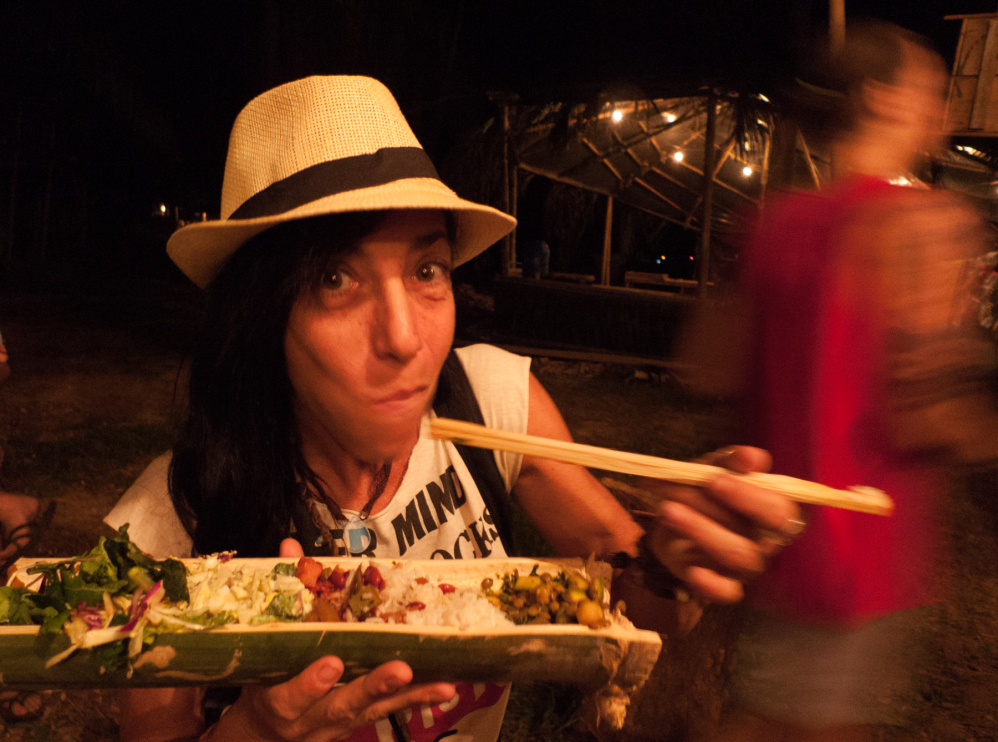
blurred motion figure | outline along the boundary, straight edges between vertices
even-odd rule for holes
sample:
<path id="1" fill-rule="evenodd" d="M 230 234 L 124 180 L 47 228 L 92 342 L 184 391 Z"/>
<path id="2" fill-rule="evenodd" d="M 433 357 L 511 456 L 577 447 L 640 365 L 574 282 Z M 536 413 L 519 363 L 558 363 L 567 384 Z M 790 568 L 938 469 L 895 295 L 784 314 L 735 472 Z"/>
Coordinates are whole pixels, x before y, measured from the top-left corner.
<path id="1" fill-rule="evenodd" d="M 749 442 L 772 452 L 774 472 L 815 480 L 838 489 L 863 484 L 885 490 L 897 504 L 891 518 L 818 507 L 810 508 L 808 530 L 776 557 L 750 593 L 750 610 L 740 639 L 732 686 L 733 707 L 721 731 L 725 740 L 870 740 L 874 725 L 901 721 L 928 604 L 936 600 L 933 567 L 946 469 L 953 463 L 991 461 L 998 456 L 995 412 L 985 384 L 991 366 L 990 343 L 960 325 L 953 309 L 961 266 L 984 245 L 981 221 L 955 197 L 939 191 L 891 185 L 909 180 L 922 158 L 942 144 L 941 126 L 947 77 L 942 60 L 916 36 L 884 22 L 851 25 L 841 49 L 816 51 L 796 84 L 793 107 L 803 128 L 825 135 L 833 163 L 833 183 L 822 192 L 789 194 L 772 202 L 743 250 L 743 315 L 748 321 L 740 374 Z"/>

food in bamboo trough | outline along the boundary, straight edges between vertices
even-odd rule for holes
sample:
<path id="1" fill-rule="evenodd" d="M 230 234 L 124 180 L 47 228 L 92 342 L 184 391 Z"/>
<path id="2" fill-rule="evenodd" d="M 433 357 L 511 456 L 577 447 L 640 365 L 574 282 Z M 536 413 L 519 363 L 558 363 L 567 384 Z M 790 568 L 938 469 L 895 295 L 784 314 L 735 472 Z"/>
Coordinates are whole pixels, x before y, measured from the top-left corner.
<path id="1" fill-rule="evenodd" d="M 620 610 L 610 610 L 608 565 L 596 561 L 515 559 L 410 561 L 342 558 L 239 559 L 229 552 L 191 560 L 153 560 L 129 542 L 126 526 L 82 557 L 55 561 L 21 560 L 9 586 L 0 587 L 0 653 L 6 658 L 0 683 L 31 687 L 135 687 L 282 682 L 325 654 L 339 655 L 348 669 L 344 679 L 352 679 L 394 657 L 410 663 L 417 682 L 440 680 L 475 682 L 546 680 L 578 684 L 594 691 L 604 717 L 621 724 L 629 695 L 644 683 L 662 647 L 659 635 L 635 629 Z"/>
<path id="2" fill-rule="evenodd" d="M 566 570 L 553 574 L 535 565 L 530 574 L 520 575 L 518 571 L 484 578 L 479 587 L 457 586 L 426 575 L 410 563 L 399 561 L 384 570 L 361 559 L 354 568 L 326 567 L 316 560 L 304 556 L 297 562 L 280 562 L 268 570 L 234 560 L 230 552 L 182 562 L 171 559 L 158 562 L 141 553 L 128 539 L 125 525 L 114 539 L 101 538 L 97 547 L 78 559 L 36 564 L 26 570 L 29 586 L 1 588 L 0 597 L 0 624 L 40 624 L 47 633 L 62 630 L 71 640 L 70 648 L 48 660 L 50 667 L 80 648 L 93 648 L 121 640 L 129 658 L 135 658 L 159 633 L 207 630 L 232 623 L 256 626 L 276 622 L 359 622 L 467 628 L 530 624 L 578 624 L 600 629 L 611 624 L 602 576 L 592 580 Z"/>

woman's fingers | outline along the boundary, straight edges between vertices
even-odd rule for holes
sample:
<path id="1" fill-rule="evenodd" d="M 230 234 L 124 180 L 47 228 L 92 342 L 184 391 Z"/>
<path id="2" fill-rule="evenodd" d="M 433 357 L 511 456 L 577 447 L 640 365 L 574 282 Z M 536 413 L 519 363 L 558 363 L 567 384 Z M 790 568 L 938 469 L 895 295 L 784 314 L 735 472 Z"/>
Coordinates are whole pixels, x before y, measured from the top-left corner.
<path id="1" fill-rule="evenodd" d="M 282 558 L 300 558 L 304 556 L 304 552 L 302 546 L 296 539 L 287 538 L 282 540 L 280 547 L 280 552 L 279 556 Z"/>
<path id="2" fill-rule="evenodd" d="M 295 722 L 305 715 L 331 691 L 342 676 L 344 669 L 342 661 L 334 656 L 327 656 L 315 661 L 301 673 L 287 682 L 265 689 L 250 688 L 246 689 L 256 697 L 254 705 L 265 718 L 270 719 L 274 717 L 285 722 Z"/>
<path id="3" fill-rule="evenodd" d="M 771 455 L 763 449 L 749 446 L 730 446 L 708 454 L 701 458 L 702 462 L 741 473 L 769 471 L 772 463 Z"/>
<path id="4" fill-rule="evenodd" d="M 673 484 L 661 480 L 649 479 L 643 479 L 638 483 L 641 488 L 656 495 L 664 501 L 679 502 L 732 530 L 744 527 L 734 513 L 713 499 L 707 489 Z"/>
<path id="5" fill-rule="evenodd" d="M 744 596 L 744 587 L 742 582 L 736 579 L 723 576 L 707 568 L 694 566 L 689 568 L 684 579 L 693 591 L 712 602 L 719 603 L 738 603 Z"/>
<path id="6" fill-rule="evenodd" d="M 397 661 L 387 663 L 345 685 L 337 685 L 344 672 L 342 660 L 329 655 L 318 660 L 288 682 L 269 688 L 245 688 L 242 696 L 252 705 L 254 721 L 251 725 L 277 739 L 339 739 L 357 728 L 369 725 L 388 715 L 413 705 L 435 705 L 452 699 L 456 691 L 452 684 L 445 683 L 410 685 L 413 671 L 405 662 Z M 320 737 L 313 737 L 314 732 L 321 732 Z"/>
<path id="7" fill-rule="evenodd" d="M 764 568 L 764 561 L 758 544 L 752 540 L 727 529 L 710 519 L 680 503 L 665 503 L 661 511 L 666 527 L 680 536 L 694 542 L 699 550 L 726 572 L 747 577 L 757 574 Z"/>
<path id="8" fill-rule="evenodd" d="M 349 718 L 354 725 L 370 724 L 390 714 L 413 705 L 435 705 L 452 699 L 456 691 L 452 684 L 446 683 L 411 685 L 412 670 L 405 662 L 393 661 L 380 666 L 368 674 L 338 689 L 327 710 L 331 722 L 340 723 Z"/>
<path id="9" fill-rule="evenodd" d="M 688 538 L 682 538 L 674 530 L 658 528 L 651 534 L 651 547 L 655 554 L 670 572 L 682 580 L 692 593 L 710 602 L 731 603 L 739 601 L 744 593 L 742 580 L 744 575 L 736 574 L 721 565 L 701 548 L 697 542 Z"/>
<path id="10" fill-rule="evenodd" d="M 801 518 L 801 511 L 795 503 L 783 495 L 722 474 L 707 486 L 711 497 L 719 505 L 737 514 L 755 528 L 757 532 L 750 535 L 757 538 L 760 530 L 790 536 L 795 535 L 794 531 Z"/>
<path id="11" fill-rule="evenodd" d="M 643 480 L 641 486 L 664 497 L 659 512 L 659 524 L 650 535 L 651 547 L 658 559 L 696 593 L 715 602 L 738 602 L 744 595 L 743 584 L 764 570 L 766 559 L 799 533 L 802 526 L 801 511 L 795 503 L 782 495 L 757 486 L 750 481 L 722 473 L 703 487 L 678 486 L 655 480 Z M 768 470 L 771 464 L 771 456 L 765 450 L 744 446 L 734 446 L 708 454 L 703 461 L 741 474 Z"/>
<path id="12" fill-rule="evenodd" d="M 757 539 L 763 532 L 792 538 L 799 531 L 801 514 L 797 505 L 786 497 L 743 480 L 721 474 L 704 487 L 679 486 L 657 480 L 643 479 L 640 486 L 666 500 L 681 503 L 730 530 Z M 741 473 L 748 473 L 768 470 L 771 463 L 771 456 L 762 449 L 744 446 L 734 446 L 708 454 L 702 461 Z"/>

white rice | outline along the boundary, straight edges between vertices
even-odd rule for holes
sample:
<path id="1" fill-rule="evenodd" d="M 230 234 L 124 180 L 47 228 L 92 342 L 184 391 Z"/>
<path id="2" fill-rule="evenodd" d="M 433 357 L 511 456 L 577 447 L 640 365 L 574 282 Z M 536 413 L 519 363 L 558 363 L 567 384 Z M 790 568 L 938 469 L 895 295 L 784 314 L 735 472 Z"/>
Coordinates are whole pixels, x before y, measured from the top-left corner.
<path id="1" fill-rule="evenodd" d="M 446 593 L 440 587 L 441 581 L 436 578 L 420 574 L 412 567 L 402 562 L 382 572 L 386 587 L 381 593 L 382 602 L 377 611 L 379 618 L 370 618 L 368 622 L 402 623 L 418 626 L 446 626 L 464 629 L 501 627 L 513 625 L 504 612 L 490 603 L 479 588 L 456 586 L 454 591 Z M 423 604 L 425 608 L 411 607 L 413 603 Z"/>

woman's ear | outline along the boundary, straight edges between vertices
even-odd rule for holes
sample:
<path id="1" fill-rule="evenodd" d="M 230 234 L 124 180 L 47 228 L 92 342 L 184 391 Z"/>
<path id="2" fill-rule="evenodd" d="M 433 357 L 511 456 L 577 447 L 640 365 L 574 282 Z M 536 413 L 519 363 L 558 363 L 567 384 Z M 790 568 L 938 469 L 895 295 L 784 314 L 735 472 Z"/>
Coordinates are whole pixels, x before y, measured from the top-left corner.
<path id="1" fill-rule="evenodd" d="M 870 78 L 865 78 L 859 89 L 862 116 L 883 121 L 892 121 L 897 119 L 899 107 L 904 105 L 903 95 L 900 87 L 881 82 Z"/>

